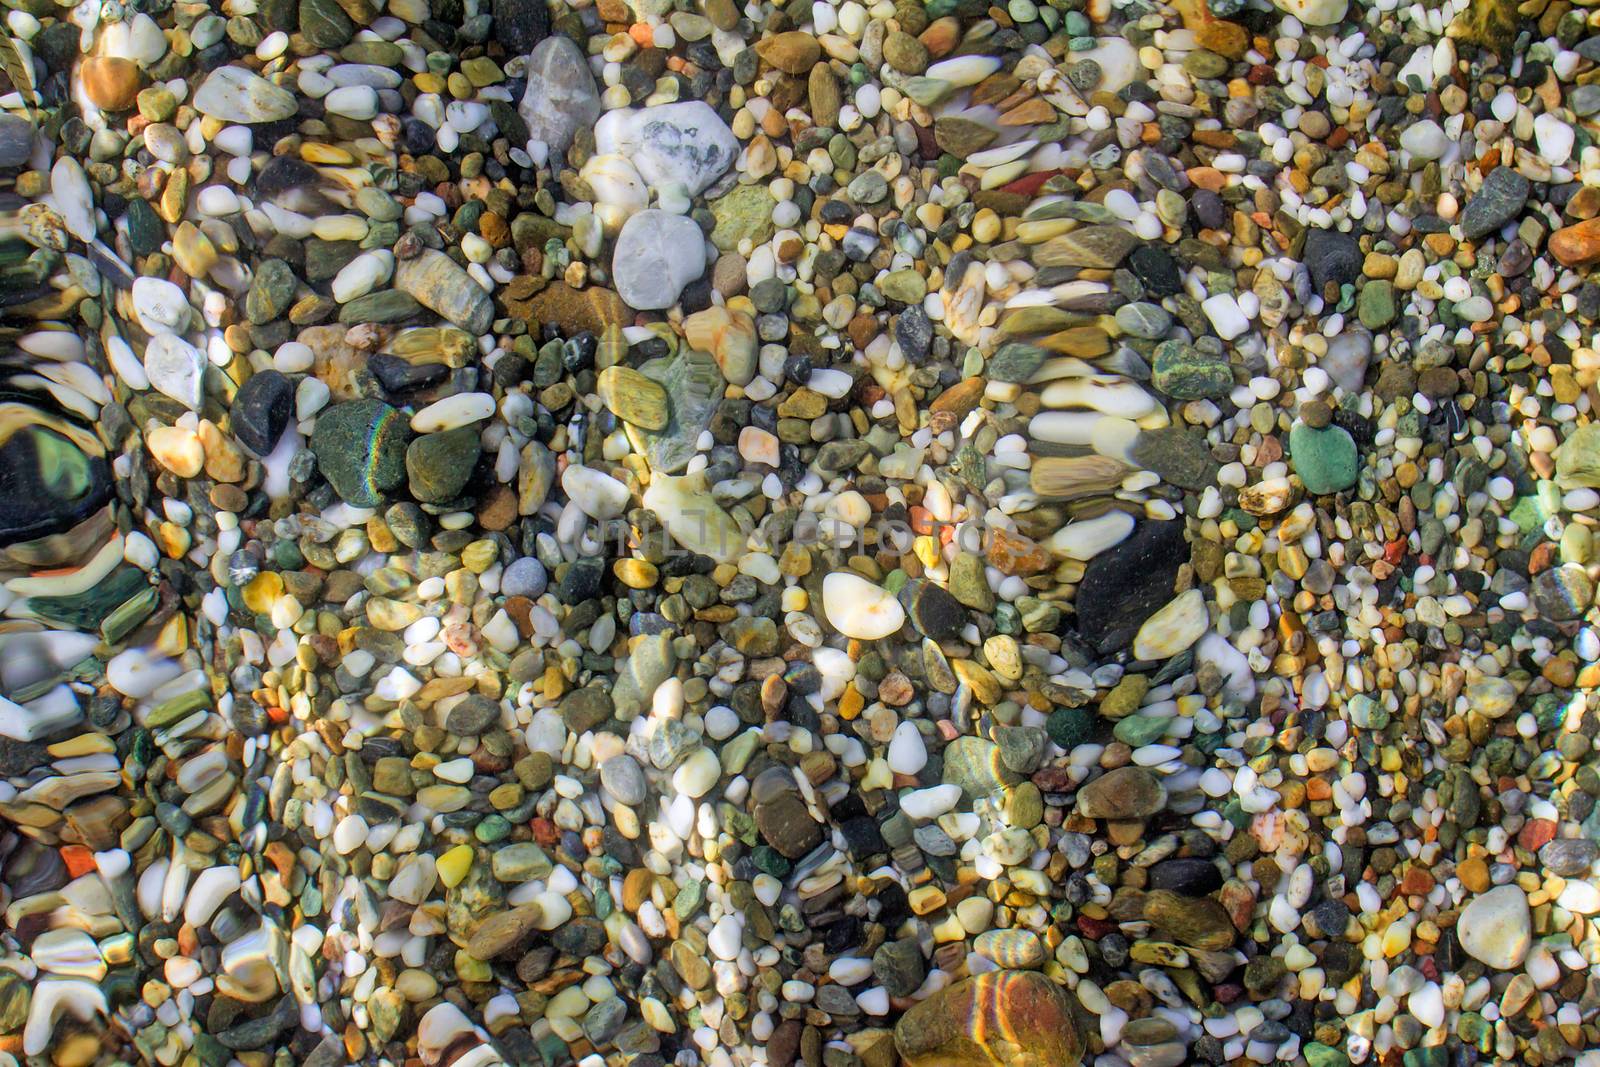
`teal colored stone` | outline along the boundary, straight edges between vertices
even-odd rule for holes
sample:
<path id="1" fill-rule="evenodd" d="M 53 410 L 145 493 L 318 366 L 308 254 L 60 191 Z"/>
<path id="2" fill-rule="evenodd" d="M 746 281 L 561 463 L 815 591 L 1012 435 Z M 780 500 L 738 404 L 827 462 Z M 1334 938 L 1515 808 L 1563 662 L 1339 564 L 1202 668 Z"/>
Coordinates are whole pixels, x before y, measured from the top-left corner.
<path id="1" fill-rule="evenodd" d="M 512 827 L 509 821 L 499 814 L 490 814 L 480 821 L 474 829 L 474 836 L 480 841 L 486 844 L 492 844 L 503 840 L 510 834 Z"/>
<path id="2" fill-rule="evenodd" d="M 1342 491 L 1354 485 L 1359 472 L 1359 456 L 1354 440 L 1345 429 L 1335 426 L 1315 428 L 1300 422 L 1291 429 L 1289 442 L 1291 465 L 1310 493 L 1320 495 Z"/>
<path id="3" fill-rule="evenodd" d="M 1117 723 L 1113 733 L 1116 738 L 1135 748 L 1154 743 L 1164 735 L 1171 720 L 1165 717 L 1134 715 L 1126 718 Z"/>
<path id="4" fill-rule="evenodd" d="M 788 876 L 791 869 L 791 865 L 788 859 L 769 846 L 762 845 L 754 849 L 751 856 L 752 861 L 757 868 L 775 878 L 782 879 Z"/>

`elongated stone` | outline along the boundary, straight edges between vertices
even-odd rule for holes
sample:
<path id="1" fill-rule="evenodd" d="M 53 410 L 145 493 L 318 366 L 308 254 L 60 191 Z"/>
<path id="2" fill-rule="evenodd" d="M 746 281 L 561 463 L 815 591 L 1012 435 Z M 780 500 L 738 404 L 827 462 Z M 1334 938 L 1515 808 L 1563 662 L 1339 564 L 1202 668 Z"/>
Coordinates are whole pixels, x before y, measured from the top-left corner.
<path id="1" fill-rule="evenodd" d="M 445 253 L 429 249 L 411 259 L 400 261 L 395 268 L 394 284 L 397 289 L 410 295 L 419 303 L 472 334 L 486 333 L 494 317 L 493 303 L 488 293 Z"/>
<path id="2" fill-rule="evenodd" d="M 1065 266 L 1109 269 L 1117 267 L 1140 241 L 1135 234 L 1119 225 L 1102 224 L 1084 226 L 1045 242 L 1035 253 L 1035 262 L 1040 266 Z"/>
<path id="3" fill-rule="evenodd" d="M 274 122 L 294 116 L 298 110 L 298 105 L 292 93 L 241 67 L 229 65 L 214 69 L 196 92 L 193 101 L 195 108 L 203 114 L 223 121 L 248 124 Z"/>

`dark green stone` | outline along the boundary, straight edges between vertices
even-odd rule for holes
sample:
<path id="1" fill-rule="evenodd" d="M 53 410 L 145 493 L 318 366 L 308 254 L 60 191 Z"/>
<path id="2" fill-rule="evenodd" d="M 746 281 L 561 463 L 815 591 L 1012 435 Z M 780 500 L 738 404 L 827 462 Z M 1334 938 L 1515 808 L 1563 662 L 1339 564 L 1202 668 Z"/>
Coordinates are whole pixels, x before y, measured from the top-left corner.
<path id="1" fill-rule="evenodd" d="M 342 500 L 359 507 L 375 507 L 403 481 L 405 474 L 406 446 L 410 433 L 404 417 L 394 408 L 378 400 L 367 399 L 333 405 L 320 414 L 309 445 L 319 468 Z"/>
<path id="2" fill-rule="evenodd" d="M 479 431 L 472 425 L 419 436 L 407 448 L 405 462 L 411 494 L 422 503 L 441 504 L 454 500 L 469 481 L 481 450 Z"/>

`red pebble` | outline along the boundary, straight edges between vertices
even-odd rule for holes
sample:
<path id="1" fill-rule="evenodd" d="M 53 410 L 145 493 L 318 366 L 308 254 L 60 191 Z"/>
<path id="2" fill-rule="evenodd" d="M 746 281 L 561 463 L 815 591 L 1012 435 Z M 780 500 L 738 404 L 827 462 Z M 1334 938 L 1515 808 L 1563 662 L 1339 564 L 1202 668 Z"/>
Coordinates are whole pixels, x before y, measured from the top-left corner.
<path id="1" fill-rule="evenodd" d="M 1530 852 L 1536 852 L 1555 837 L 1557 825 L 1554 821 L 1542 819 L 1530 819 L 1517 834 L 1518 846 Z"/>
<path id="2" fill-rule="evenodd" d="M 1060 168 L 1028 174 L 1002 187 L 1003 192 L 1032 196 L 1037 195 L 1044 184 L 1051 178 L 1064 172 Z"/>
<path id="3" fill-rule="evenodd" d="M 1078 915 L 1076 921 L 1080 932 L 1086 937 L 1092 940 L 1098 940 L 1117 931 L 1117 924 L 1108 920 L 1101 920 L 1082 915 Z"/>

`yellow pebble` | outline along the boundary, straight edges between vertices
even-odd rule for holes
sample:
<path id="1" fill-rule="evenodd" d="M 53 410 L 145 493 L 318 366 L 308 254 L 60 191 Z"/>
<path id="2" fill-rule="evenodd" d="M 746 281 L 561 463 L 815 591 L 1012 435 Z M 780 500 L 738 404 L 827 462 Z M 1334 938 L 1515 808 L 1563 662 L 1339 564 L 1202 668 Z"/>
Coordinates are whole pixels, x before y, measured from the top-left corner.
<path id="1" fill-rule="evenodd" d="M 281 576 L 275 572 L 266 571 L 258 574 L 242 591 L 242 598 L 248 608 L 259 614 L 267 614 L 282 593 L 284 588 Z"/>
<path id="2" fill-rule="evenodd" d="M 464 880 L 471 867 L 474 858 L 472 848 L 463 844 L 450 849 L 438 858 L 436 866 L 440 882 L 447 888 L 453 888 Z"/>

